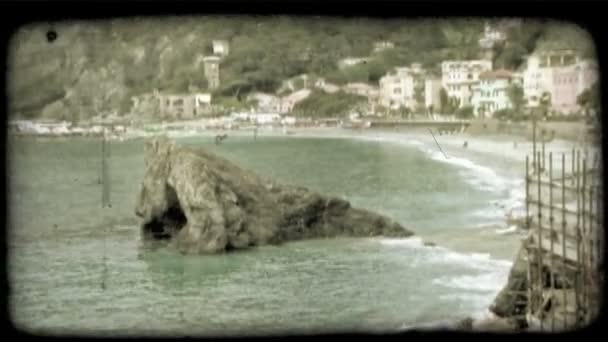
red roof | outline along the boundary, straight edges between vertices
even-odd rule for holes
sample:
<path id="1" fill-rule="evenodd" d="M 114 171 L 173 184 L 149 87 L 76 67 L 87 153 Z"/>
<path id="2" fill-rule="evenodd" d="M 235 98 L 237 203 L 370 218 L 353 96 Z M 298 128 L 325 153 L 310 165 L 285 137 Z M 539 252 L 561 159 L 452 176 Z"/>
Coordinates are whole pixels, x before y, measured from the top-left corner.
<path id="1" fill-rule="evenodd" d="M 486 71 L 480 74 L 479 77 L 481 79 L 487 79 L 512 78 L 513 76 L 512 72 L 511 72 L 507 70 L 502 69 L 498 70 Z"/>

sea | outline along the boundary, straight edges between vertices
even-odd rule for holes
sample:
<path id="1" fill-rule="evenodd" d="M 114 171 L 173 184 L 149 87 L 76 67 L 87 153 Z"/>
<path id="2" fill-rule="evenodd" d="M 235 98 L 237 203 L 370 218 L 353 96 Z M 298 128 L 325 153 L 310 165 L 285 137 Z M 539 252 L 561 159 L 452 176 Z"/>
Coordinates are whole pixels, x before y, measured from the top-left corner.
<path id="1" fill-rule="evenodd" d="M 192 137 L 176 139 L 178 144 L 199 146 L 283 184 L 301 185 L 322 193 L 346 198 L 355 207 L 366 208 L 389 216 L 417 235 L 409 238 L 342 238 L 307 240 L 216 255 L 183 255 L 166 248 L 147 250 L 142 244 L 134 205 L 144 173 L 143 139 L 109 143 L 108 166 L 109 207 L 102 207 L 102 141 L 92 138 L 8 137 L 8 219 L 7 235 L 10 319 L 17 328 L 34 334 L 100 336 L 235 336 L 311 334 L 342 332 L 394 332 L 408 328 L 469 317 L 482 317 L 505 282 L 522 237 L 505 224 L 505 211 L 522 205 L 524 192 L 523 164 L 500 158 L 437 146 L 403 133 L 400 139 L 384 139 L 380 136 L 353 138 L 257 136 L 230 137 L 217 146 L 212 137 Z"/>

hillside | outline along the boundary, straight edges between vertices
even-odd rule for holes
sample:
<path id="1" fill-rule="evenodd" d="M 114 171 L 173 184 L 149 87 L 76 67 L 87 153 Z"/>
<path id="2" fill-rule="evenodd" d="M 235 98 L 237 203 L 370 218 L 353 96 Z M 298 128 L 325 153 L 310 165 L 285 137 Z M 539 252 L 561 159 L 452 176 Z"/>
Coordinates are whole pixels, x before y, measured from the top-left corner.
<path id="1" fill-rule="evenodd" d="M 484 20 L 392 20 L 272 17 L 186 17 L 157 19 L 125 19 L 92 23 L 72 22 L 24 27 L 15 34 L 10 50 L 8 88 L 11 114 L 27 117 L 50 117 L 74 120 L 90 117 L 104 111 L 115 110 L 122 115 L 130 109 L 130 97 L 157 89 L 161 91 L 182 92 L 207 88 L 201 65 L 196 63 L 198 57 L 210 54 L 212 39 L 227 39 L 230 43 L 230 53 L 221 64 L 221 86 L 214 95 L 245 102 L 245 95 L 251 91 L 276 92 L 285 79 L 305 73 L 323 76 L 336 83 L 357 82 L 375 83 L 391 67 L 418 62 L 438 72 L 437 66 L 442 60 L 476 58 L 480 55 L 478 40 L 483 32 Z M 499 67 L 516 68 L 523 62 L 523 57 L 538 48 L 550 48 L 557 45 L 584 49 L 592 54 L 592 44 L 583 30 L 561 23 L 525 22 L 508 28 L 509 42 L 496 48 L 495 62 Z M 372 55 L 374 41 L 388 40 L 396 44 L 395 48 L 375 54 L 371 63 L 339 70 L 337 66 L 339 60 L 346 57 L 366 57 Z M 46 40 L 46 31 L 52 28 L 58 33 L 58 39 L 51 43 Z"/>

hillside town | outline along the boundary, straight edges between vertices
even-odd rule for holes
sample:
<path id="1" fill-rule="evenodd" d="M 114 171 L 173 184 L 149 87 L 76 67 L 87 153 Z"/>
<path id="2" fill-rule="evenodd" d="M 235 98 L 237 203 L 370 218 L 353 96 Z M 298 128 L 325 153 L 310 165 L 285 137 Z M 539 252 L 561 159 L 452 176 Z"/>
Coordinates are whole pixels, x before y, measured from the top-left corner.
<path id="1" fill-rule="evenodd" d="M 314 125 L 324 120 L 311 120 L 311 113 L 301 110 L 299 105 L 316 92 L 331 96 L 350 94 L 361 100 L 356 102 L 346 112 L 334 114 L 338 122 L 368 120 L 388 120 L 397 118 L 411 120 L 452 120 L 456 118 L 467 120 L 509 119 L 522 113 L 536 113 L 544 118 L 558 117 L 563 118 L 594 115 L 593 110 L 580 101 L 581 95 L 599 81 L 597 61 L 585 58 L 576 49 L 559 49 L 539 51 L 527 56 L 518 70 L 495 68 L 492 62 L 494 45 L 507 43 L 509 38 L 500 28 L 486 23 L 484 31 L 478 42 L 480 52 L 478 59 L 460 60 L 444 60 L 433 71 L 417 63 L 395 67 L 380 78 L 377 85 L 363 82 L 352 82 L 341 85 L 335 84 L 318 75 L 304 74 L 285 80 L 276 93 L 253 91 L 246 95 L 246 109 L 215 103 L 214 92 L 222 83 L 221 68 L 223 60 L 230 55 L 230 43 L 225 40 L 213 40 L 211 55 L 198 55 L 195 64 L 203 64 L 201 77 L 209 85 L 205 91 L 193 90 L 189 92 L 174 93 L 157 90 L 131 97 L 130 109 L 125 113 L 117 110 L 78 122 L 43 120 L 19 120 L 9 123 L 13 132 L 25 134 L 64 135 L 98 135 L 104 126 L 111 125 L 117 134 L 135 129 L 145 116 L 148 123 L 165 125 L 177 122 L 197 122 L 195 130 L 214 129 L 237 129 L 246 125 L 265 126 L 291 126 L 304 122 Z M 338 69 L 344 70 L 373 61 L 377 53 L 395 48 L 395 43 L 388 41 L 377 41 L 369 56 L 352 56 L 338 61 Z"/>

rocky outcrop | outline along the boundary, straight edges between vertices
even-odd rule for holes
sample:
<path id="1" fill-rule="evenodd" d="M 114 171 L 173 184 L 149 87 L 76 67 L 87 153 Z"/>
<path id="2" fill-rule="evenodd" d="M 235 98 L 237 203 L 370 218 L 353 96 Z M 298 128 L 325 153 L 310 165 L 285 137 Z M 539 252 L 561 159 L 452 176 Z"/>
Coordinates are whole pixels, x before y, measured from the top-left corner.
<path id="1" fill-rule="evenodd" d="M 267 244 L 277 244 L 287 241 L 303 239 L 343 236 L 365 237 L 372 236 L 406 237 L 414 234 L 397 223 L 384 216 L 362 209 L 353 208 L 345 199 L 325 196 L 301 187 L 278 185 L 200 148 L 178 146 L 164 136 L 147 141 L 145 145 L 145 158 L 146 170 L 136 208 L 136 213 L 142 220 L 142 232 L 145 239 L 164 240 L 184 253 L 214 253 Z"/>
<path id="2" fill-rule="evenodd" d="M 527 262 L 524 248 L 521 247 L 514 262 L 509 275 L 507 283 L 497 296 L 490 308 L 490 311 L 500 317 L 511 317 L 524 315 L 526 311 L 527 301 L 527 297 L 526 292 L 528 287 L 527 278 Z"/>

